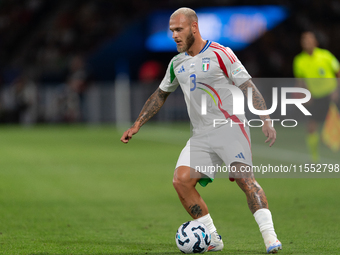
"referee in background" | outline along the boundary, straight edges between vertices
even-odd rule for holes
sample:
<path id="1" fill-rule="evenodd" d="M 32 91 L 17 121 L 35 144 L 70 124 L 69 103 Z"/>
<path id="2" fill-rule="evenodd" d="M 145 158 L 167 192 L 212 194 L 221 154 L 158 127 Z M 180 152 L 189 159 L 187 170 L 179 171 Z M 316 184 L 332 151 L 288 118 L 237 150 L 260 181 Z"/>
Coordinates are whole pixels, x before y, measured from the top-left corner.
<path id="1" fill-rule="evenodd" d="M 317 163 L 319 159 L 318 146 L 319 143 L 318 122 L 324 122 L 331 101 L 338 103 L 339 92 L 338 83 L 336 77 L 340 78 L 340 67 L 339 62 L 332 53 L 325 49 L 318 48 L 318 43 L 315 34 L 309 31 L 301 34 L 301 44 L 303 51 L 294 58 L 293 65 L 294 76 L 297 78 L 303 78 L 302 86 L 306 87 L 311 93 L 312 99 L 310 100 L 309 109 L 312 114 L 312 116 L 308 118 L 307 127 L 307 136 L 306 140 L 308 149 L 313 163 Z"/>

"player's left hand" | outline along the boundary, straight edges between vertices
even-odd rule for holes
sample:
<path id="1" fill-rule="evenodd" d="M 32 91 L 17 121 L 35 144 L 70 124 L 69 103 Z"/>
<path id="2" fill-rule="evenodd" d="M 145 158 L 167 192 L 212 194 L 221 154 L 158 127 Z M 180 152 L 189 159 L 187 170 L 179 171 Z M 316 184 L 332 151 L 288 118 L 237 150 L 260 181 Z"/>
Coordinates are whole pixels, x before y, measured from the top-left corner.
<path id="1" fill-rule="evenodd" d="M 264 123 L 263 127 L 262 125 L 262 130 L 263 132 L 267 138 L 268 139 L 264 142 L 266 143 L 270 142 L 269 146 L 271 147 L 275 142 L 276 138 L 276 131 L 272 125 L 272 121 L 269 120 L 265 120 Z"/>

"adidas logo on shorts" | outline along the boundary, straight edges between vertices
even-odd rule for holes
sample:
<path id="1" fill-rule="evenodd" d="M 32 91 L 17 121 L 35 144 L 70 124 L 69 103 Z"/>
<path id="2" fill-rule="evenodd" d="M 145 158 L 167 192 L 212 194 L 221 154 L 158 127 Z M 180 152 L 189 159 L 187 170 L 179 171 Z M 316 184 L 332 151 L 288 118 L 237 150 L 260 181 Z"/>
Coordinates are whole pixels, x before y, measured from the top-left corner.
<path id="1" fill-rule="evenodd" d="M 239 154 L 234 157 L 236 158 L 241 158 L 245 159 L 245 158 L 242 152 L 240 153 Z"/>

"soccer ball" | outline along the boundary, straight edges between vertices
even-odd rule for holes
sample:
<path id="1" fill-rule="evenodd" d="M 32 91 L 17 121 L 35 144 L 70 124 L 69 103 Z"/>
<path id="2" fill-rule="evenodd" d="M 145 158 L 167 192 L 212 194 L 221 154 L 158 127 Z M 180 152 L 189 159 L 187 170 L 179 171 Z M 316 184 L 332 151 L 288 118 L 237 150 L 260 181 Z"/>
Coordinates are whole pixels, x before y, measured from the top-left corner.
<path id="1" fill-rule="evenodd" d="M 195 221 L 189 221 L 182 224 L 177 231 L 176 236 L 176 242 L 177 246 L 182 252 L 186 254 L 199 253 L 204 253 L 208 248 L 210 244 L 211 240 L 211 235 L 209 231 L 206 226 L 202 223 Z"/>

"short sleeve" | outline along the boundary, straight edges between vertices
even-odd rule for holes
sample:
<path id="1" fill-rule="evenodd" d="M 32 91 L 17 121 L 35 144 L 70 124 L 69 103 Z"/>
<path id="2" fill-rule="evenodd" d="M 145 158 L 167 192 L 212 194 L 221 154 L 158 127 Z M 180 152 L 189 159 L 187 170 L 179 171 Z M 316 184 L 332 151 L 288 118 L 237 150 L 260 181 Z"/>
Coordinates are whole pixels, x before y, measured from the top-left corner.
<path id="1" fill-rule="evenodd" d="M 251 77 L 244 66 L 243 66 L 241 62 L 236 56 L 232 50 L 228 47 L 223 47 L 225 48 L 220 48 L 221 51 L 215 53 L 218 59 L 220 66 L 222 69 L 226 74 L 233 82 L 236 86 L 239 86 L 250 79 Z"/>
<path id="2" fill-rule="evenodd" d="M 337 59 L 331 52 L 327 51 L 328 52 L 331 63 L 332 70 L 336 73 L 338 73 L 340 69 L 340 65 L 338 60 Z"/>
<path id="3" fill-rule="evenodd" d="M 174 63 L 175 59 L 172 59 L 167 68 L 166 73 L 159 87 L 162 90 L 166 92 L 171 92 L 175 91 L 179 84 L 179 83 L 174 71 Z"/>

